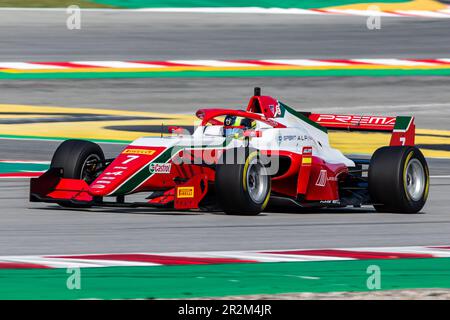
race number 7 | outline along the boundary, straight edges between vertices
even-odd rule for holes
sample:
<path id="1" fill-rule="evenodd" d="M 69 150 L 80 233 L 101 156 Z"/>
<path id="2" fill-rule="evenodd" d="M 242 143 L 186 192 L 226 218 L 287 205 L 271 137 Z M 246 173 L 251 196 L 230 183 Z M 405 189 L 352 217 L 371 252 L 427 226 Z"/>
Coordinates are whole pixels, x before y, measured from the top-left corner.
<path id="1" fill-rule="evenodd" d="M 139 155 L 127 155 L 127 158 L 129 158 L 121 163 L 123 164 L 127 164 L 139 158 Z"/>

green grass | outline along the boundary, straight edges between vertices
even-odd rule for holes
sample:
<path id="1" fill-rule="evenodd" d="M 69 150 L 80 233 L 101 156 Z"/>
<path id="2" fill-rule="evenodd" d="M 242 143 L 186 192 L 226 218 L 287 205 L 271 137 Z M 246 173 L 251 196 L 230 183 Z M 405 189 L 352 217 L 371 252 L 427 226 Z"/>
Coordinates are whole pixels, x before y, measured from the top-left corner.
<path id="1" fill-rule="evenodd" d="M 273 7 L 282 8 L 301 8 L 306 9 L 345 5 L 359 3 L 366 3 L 371 1 L 369 0 L 280 0 L 199 0 L 92 0 L 96 2 L 126 8 L 146 8 L 179 7 L 183 8 L 208 7 L 258 7 L 269 8 Z M 375 2 L 392 3 L 406 2 L 409 0 L 378 0 Z"/>
<path id="2" fill-rule="evenodd" d="M 12 270 L 0 269 L 0 299 L 71 299 L 94 298 L 106 299 L 125 298 L 183 298 L 259 294 L 274 294 L 296 292 L 368 291 L 367 282 L 369 276 L 368 267 L 375 265 L 379 267 L 381 278 L 381 290 L 415 289 L 424 288 L 450 288 L 450 258 L 437 258 L 432 259 L 355 260 L 350 261 L 292 262 L 270 263 L 207 265 L 89 268 L 81 269 L 81 290 L 68 290 L 66 285 L 69 275 L 65 269 L 18 269 Z"/>
<path id="3" fill-rule="evenodd" d="M 8 163 L 2 162 L 4 163 L 0 163 L 0 173 L 13 173 L 27 171 L 43 171 L 47 170 L 49 166 L 47 164 L 35 163 Z"/>
<path id="4" fill-rule="evenodd" d="M 59 8 L 67 7 L 71 5 L 77 5 L 83 8 L 141 8 L 184 7 L 190 8 L 199 7 L 261 7 L 268 8 L 272 7 L 287 8 L 303 8 L 305 9 L 344 5 L 369 2 L 369 0 L 284 0 L 280 1 L 270 0 L 181 0 L 90 0 L 0 0 L 0 7 L 12 7 Z M 409 0 L 377 0 L 377 2 L 391 3 L 406 2 Z"/>
<path id="5" fill-rule="evenodd" d="M 441 69 L 359 69 L 315 70 L 246 70 L 234 71 L 230 70 L 220 71 L 198 71 L 192 70 L 173 72 L 168 71 L 154 72 L 77 72 L 70 73 L 68 72 L 42 73 L 16 73 L 0 72 L 0 80 L 18 80 L 41 79 L 104 79 L 127 78 L 231 78 L 254 77 L 341 77 L 352 76 L 375 77 L 398 76 L 450 76 L 450 68 L 443 68 Z"/>
<path id="6" fill-rule="evenodd" d="M 113 8 L 113 6 L 82 0 L 0 0 L 0 7 L 21 7 L 26 8 L 24 7 L 35 8 L 61 8 L 68 7 L 72 5 L 77 5 L 82 8 Z"/>

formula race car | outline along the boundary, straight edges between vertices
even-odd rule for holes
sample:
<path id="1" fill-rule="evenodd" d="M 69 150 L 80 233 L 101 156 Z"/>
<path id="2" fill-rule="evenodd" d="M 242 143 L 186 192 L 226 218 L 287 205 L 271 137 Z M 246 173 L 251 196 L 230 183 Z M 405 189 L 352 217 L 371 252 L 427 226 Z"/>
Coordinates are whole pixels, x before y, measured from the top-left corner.
<path id="1" fill-rule="evenodd" d="M 164 137 L 143 137 L 132 142 L 114 159 L 106 159 L 99 145 L 84 140 L 66 140 L 58 147 L 52 159 L 50 169 L 41 176 L 31 180 L 30 197 L 31 202 L 56 203 L 63 207 L 115 206 L 120 207 L 162 207 L 183 210 L 189 209 L 220 210 L 232 215 L 258 215 L 269 204 L 280 200 L 304 208 L 338 207 L 372 205 L 380 212 L 417 213 L 424 207 L 429 191 L 429 170 L 423 154 L 414 146 L 415 128 L 413 117 L 366 116 L 325 114 L 300 112 L 269 96 L 262 96 L 258 87 L 245 110 L 217 109 L 202 109 L 197 111 L 198 123 L 192 134 L 179 126 L 169 128 L 172 134 Z M 351 159 L 329 145 L 327 130 L 353 130 L 373 132 L 391 132 L 390 145 L 377 149 L 370 159 Z M 140 195 L 142 200 L 128 201 Z"/>

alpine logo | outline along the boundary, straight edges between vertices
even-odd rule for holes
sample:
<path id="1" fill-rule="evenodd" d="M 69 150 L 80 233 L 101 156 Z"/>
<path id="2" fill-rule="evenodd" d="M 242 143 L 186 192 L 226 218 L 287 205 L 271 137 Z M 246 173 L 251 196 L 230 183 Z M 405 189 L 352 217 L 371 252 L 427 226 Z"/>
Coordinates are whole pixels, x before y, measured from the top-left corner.
<path id="1" fill-rule="evenodd" d="M 149 167 L 149 169 L 150 173 L 155 174 L 169 174 L 171 170 L 171 163 L 151 163 Z"/>
<path id="2" fill-rule="evenodd" d="M 325 170 L 321 170 L 318 177 L 316 184 L 316 186 L 323 187 L 325 187 L 328 179 L 327 175 L 327 171 Z"/>

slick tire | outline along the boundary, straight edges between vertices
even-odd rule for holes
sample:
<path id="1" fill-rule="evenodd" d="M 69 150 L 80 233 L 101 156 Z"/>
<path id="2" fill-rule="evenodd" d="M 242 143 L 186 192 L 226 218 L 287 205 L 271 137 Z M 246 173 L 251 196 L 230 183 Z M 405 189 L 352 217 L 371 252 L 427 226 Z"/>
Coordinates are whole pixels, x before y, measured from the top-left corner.
<path id="1" fill-rule="evenodd" d="M 79 179 L 84 180 L 90 185 L 96 177 L 95 172 L 105 159 L 104 154 L 100 146 L 92 142 L 81 140 L 66 140 L 58 147 L 53 156 L 50 166 L 52 168 L 57 168 L 62 169 L 62 177 L 70 179 Z M 58 204 L 64 207 L 87 207 L 84 205 L 80 205 L 64 203 L 60 203 Z"/>
<path id="2" fill-rule="evenodd" d="M 238 148 L 228 151 L 222 158 L 222 164 L 216 165 L 216 173 L 215 186 L 218 202 L 223 211 L 229 215 L 257 215 L 265 209 L 270 198 L 271 186 L 271 177 L 267 174 L 267 170 L 261 160 L 257 151 L 246 149 L 248 148 Z M 243 161 L 235 161 L 240 157 Z M 230 159 L 236 160 L 230 162 Z M 236 154 L 241 156 L 236 157 Z"/>
<path id="3" fill-rule="evenodd" d="M 422 209 L 426 202 L 429 191 L 429 171 L 427 163 L 422 153 L 418 148 L 409 146 L 390 146 L 378 149 L 373 155 L 370 162 L 369 173 L 369 193 L 375 208 L 379 212 L 406 213 L 417 213 Z"/>

